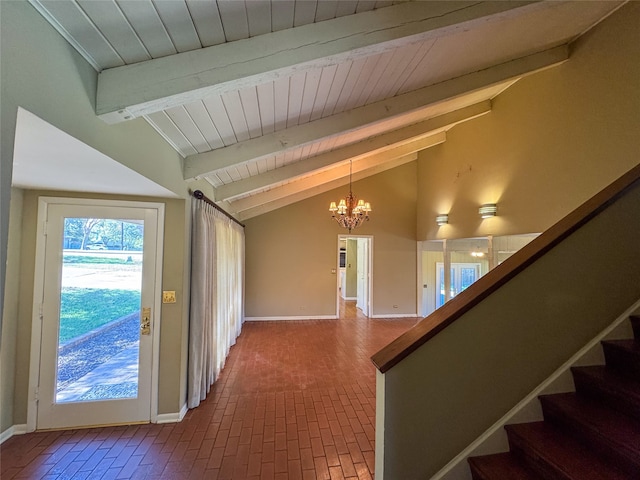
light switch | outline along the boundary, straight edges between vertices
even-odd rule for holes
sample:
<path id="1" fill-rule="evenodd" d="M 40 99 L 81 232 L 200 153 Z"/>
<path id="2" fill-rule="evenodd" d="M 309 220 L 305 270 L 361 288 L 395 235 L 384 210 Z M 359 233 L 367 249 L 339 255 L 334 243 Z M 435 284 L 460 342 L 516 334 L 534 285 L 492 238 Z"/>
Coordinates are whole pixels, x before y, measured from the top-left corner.
<path id="1" fill-rule="evenodd" d="M 163 291 L 163 294 L 162 299 L 163 303 L 176 303 L 176 292 L 174 291 Z"/>

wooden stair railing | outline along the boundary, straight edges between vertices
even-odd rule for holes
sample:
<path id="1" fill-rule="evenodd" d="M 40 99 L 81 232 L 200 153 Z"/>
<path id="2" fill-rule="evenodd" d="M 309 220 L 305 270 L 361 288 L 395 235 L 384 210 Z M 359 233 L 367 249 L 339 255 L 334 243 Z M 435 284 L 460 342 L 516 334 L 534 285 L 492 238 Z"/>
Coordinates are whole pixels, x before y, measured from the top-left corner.
<path id="1" fill-rule="evenodd" d="M 386 372 L 451 324 L 515 276 L 537 260 L 609 206 L 640 181 L 640 163 L 617 180 L 583 204 L 513 255 L 499 266 L 492 270 L 450 301 L 422 320 L 412 328 L 372 356 L 371 360 L 381 373 Z"/>
<path id="2" fill-rule="evenodd" d="M 602 346 L 605 354 L 606 366 L 585 366 L 571 368 L 577 392 L 539 396 L 545 421 L 509 425 L 505 426 L 511 452 L 468 458 L 473 480 L 531 479 L 627 480 L 640 478 L 640 316 L 631 316 L 635 340 L 602 341 Z"/>

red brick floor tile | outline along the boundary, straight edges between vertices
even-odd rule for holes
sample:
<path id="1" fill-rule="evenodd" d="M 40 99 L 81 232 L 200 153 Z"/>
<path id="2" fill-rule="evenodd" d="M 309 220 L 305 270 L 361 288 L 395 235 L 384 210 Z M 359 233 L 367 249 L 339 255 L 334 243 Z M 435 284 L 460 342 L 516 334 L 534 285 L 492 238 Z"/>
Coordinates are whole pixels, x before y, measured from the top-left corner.
<path id="1" fill-rule="evenodd" d="M 371 355 L 415 324 L 415 320 L 368 319 L 357 315 L 351 303 L 340 320 L 323 320 L 246 323 L 236 345 L 232 348 L 223 371 L 207 398 L 198 408 L 189 411 L 182 422 L 176 424 L 120 426 L 49 432 L 39 432 L 13 437 L 2 444 L 0 471 L 2 479 L 72 479 L 179 480 L 203 479 L 210 480 L 297 480 L 372 479 L 374 467 L 375 413 L 375 369 L 369 360 Z"/>

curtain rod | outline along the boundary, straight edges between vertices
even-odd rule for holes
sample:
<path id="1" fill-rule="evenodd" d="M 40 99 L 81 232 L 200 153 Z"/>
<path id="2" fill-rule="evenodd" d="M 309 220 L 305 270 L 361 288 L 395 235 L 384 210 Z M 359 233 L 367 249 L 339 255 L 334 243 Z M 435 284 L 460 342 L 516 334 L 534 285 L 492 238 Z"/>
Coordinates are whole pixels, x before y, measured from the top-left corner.
<path id="1" fill-rule="evenodd" d="M 194 190 L 196 191 L 191 192 L 192 196 L 196 198 L 204 201 L 225 215 L 233 221 L 244 228 L 245 225 L 232 216 L 232 215 L 216 204 L 206 196 L 203 192 L 199 190 Z"/>

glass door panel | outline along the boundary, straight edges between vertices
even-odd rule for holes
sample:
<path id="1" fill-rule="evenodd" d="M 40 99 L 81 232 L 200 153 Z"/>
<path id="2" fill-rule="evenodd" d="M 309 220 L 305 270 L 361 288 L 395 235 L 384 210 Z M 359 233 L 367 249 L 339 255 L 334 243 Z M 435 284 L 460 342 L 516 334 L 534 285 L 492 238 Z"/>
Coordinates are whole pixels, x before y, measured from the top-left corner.
<path id="1" fill-rule="evenodd" d="M 144 225 L 121 219 L 98 219 L 69 217 L 64 220 L 63 245 L 76 248 L 64 248 L 62 255 L 62 264 L 56 386 L 56 403 L 124 398 L 136 398 L 138 394 L 138 372 L 140 337 L 140 322 Z M 85 233 L 79 242 L 78 231 L 93 234 L 93 242 L 88 241 Z M 126 230 L 128 243 L 124 243 Z"/>

